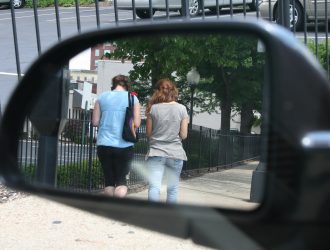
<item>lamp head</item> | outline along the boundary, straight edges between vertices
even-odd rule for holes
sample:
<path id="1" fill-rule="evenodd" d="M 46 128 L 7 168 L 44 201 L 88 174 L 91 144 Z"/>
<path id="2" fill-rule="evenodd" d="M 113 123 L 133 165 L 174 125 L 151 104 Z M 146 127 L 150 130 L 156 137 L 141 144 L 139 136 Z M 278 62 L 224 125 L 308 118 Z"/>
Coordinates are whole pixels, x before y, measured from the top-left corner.
<path id="1" fill-rule="evenodd" d="M 200 75 L 198 71 L 197 71 L 195 67 L 191 67 L 193 68 L 187 73 L 187 80 L 190 85 L 196 85 L 198 84 L 200 79 Z"/>

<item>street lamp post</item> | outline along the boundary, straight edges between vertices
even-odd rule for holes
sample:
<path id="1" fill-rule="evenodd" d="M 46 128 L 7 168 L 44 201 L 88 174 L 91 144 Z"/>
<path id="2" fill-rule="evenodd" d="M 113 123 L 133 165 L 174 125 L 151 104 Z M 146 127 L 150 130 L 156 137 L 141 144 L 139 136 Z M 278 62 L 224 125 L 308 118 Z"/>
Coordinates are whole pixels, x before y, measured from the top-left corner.
<path id="1" fill-rule="evenodd" d="M 189 128 L 191 131 L 192 127 L 193 109 L 193 102 L 194 94 L 196 87 L 198 84 L 200 79 L 200 75 L 196 69 L 197 68 L 193 67 L 192 68 L 187 74 L 187 81 L 190 87 L 191 91 L 191 97 L 190 102 L 191 100 L 190 107 L 190 117 Z"/>

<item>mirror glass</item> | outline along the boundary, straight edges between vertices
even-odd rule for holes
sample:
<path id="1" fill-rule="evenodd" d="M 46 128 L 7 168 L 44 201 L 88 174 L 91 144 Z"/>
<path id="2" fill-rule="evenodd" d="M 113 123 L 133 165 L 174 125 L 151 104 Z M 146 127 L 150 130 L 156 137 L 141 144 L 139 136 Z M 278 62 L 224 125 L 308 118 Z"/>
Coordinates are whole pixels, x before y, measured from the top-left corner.
<path id="1" fill-rule="evenodd" d="M 265 108 L 267 97 L 264 90 L 266 85 L 267 51 L 262 41 L 256 36 L 245 34 L 181 34 L 145 36 L 103 41 L 73 57 L 62 70 L 56 74 L 51 75 L 44 92 L 36 101 L 35 107 L 27 117 L 21 135 L 18 152 L 18 165 L 27 182 L 45 185 L 73 192 L 86 192 L 96 195 L 110 195 L 113 191 L 112 187 L 105 190 L 105 176 L 97 149 L 107 143 L 107 136 L 120 128 L 112 124 L 119 117 L 123 117 L 126 109 L 122 104 L 128 101 L 128 96 L 118 97 L 108 94 L 121 91 L 112 89 L 112 80 L 115 76 L 122 75 L 130 77 L 132 94 L 139 100 L 141 123 L 137 131 L 139 140 L 130 151 L 125 151 L 119 158 L 120 153 L 113 153 L 118 147 L 113 146 L 105 152 L 104 169 L 116 165 L 114 176 L 125 169 L 126 161 L 130 171 L 116 185 L 120 187 L 127 183 L 128 193 L 125 198 L 144 199 L 151 198 L 157 200 L 157 187 L 161 188 L 159 202 L 170 202 L 241 209 L 253 209 L 263 201 L 258 198 L 251 198 L 252 189 L 256 186 L 257 197 L 262 193 L 262 178 L 253 183 L 252 178 L 257 169 L 264 165 L 260 161 L 265 151 L 263 144 L 265 132 L 262 128 L 266 115 Z M 167 79 L 176 84 L 178 94 L 168 98 L 162 97 L 176 92 L 170 84 L 160 85 L 159 96 L 153 96 L 156 84 L 159 79 Z M 94 127 L 92 119 L 97 102 L 99 117 L 99 125 Z M 147 105 L 150 100 L 154 101 L 149 114 Z M 147 127 L 152 130 L 150 140 L 147 135 Z M 181 140 L 185 133 L 185 126 L 188 131 L 186 139 Z M 118 143 L 120 149 L 129 145 Z M 126 189 L 118 190 L 120 197 Z M 102 125 L 107 132 L 100 132 Z"/>

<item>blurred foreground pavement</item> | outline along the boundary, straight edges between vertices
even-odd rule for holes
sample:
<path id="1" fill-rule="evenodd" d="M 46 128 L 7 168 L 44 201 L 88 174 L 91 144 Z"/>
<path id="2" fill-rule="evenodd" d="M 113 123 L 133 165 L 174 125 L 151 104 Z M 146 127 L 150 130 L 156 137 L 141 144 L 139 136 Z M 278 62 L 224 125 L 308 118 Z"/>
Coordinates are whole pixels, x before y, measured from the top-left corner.
<path id="1" fill-rule="evenodd" d="M 185 240 L 142 229 L 128 224 L 94 215 L 80 210 L 34 196 L 29 195 L 1 204 L 0 202 L 0 243 L 1 249 L 49 250 L 54 249 L 114 249 L 118 250 L 125 249 L 188 249 L 209 249 L 195 244 L 190 240 Z M 198 177 L 182 180 L 180 183 L 179 202 L 228 207 L 234 207 L 240 209 L 252 209 L 258 205 L 249 202 L 251 175 L 258 162 L 250 162 L 244 165 L 218 172 L 204 174 Z M 147 190 L 138 193 L 130 194 L 129 197 L 146 199 L 147 195 Z M 164 198 L 166 192 L 165 188 L 162 192 Z"/>

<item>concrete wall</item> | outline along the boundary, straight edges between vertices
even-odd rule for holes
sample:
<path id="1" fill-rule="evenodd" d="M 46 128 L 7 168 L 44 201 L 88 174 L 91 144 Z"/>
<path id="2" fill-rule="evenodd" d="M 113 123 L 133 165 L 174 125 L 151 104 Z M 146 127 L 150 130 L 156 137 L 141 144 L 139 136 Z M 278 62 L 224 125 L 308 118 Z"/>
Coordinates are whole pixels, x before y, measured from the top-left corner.
<path id="1" fill-rule="evenodd" d="M 206 112 L 198 114 L 193 115 L 193 124 L 195 125 L 202 126 L 218 130 L 220 129 L 221 119 L 221 113 L 219 110 L 218 112 L 214 112 L 210 113 L 210 114 Z M 232 117 L 230 125 L 230 129 L 235 130 L 240 130 L 240 115 L 236 114 L 234 113 L 236 112 L 232 112 Z M 258 134 L 260 134 L 260 127 L 253 127 L 251 131 L 252 132 Z"/>
<path id="2" fill-rule="evenodd" d="M 110 91 L 111 87 L 111 81 L 113 77 L 119 74 L 128 75 L 128 72 L 133 69 L 133 66 L 131 62 L 126 62 L 122 63 L 121 61 L 105 60 L 98 62 L 98 72 L 97 79 L 98 77 L 97 88 L 97 95 L 99 95 L 104 92 L 106 91 Z"/>

